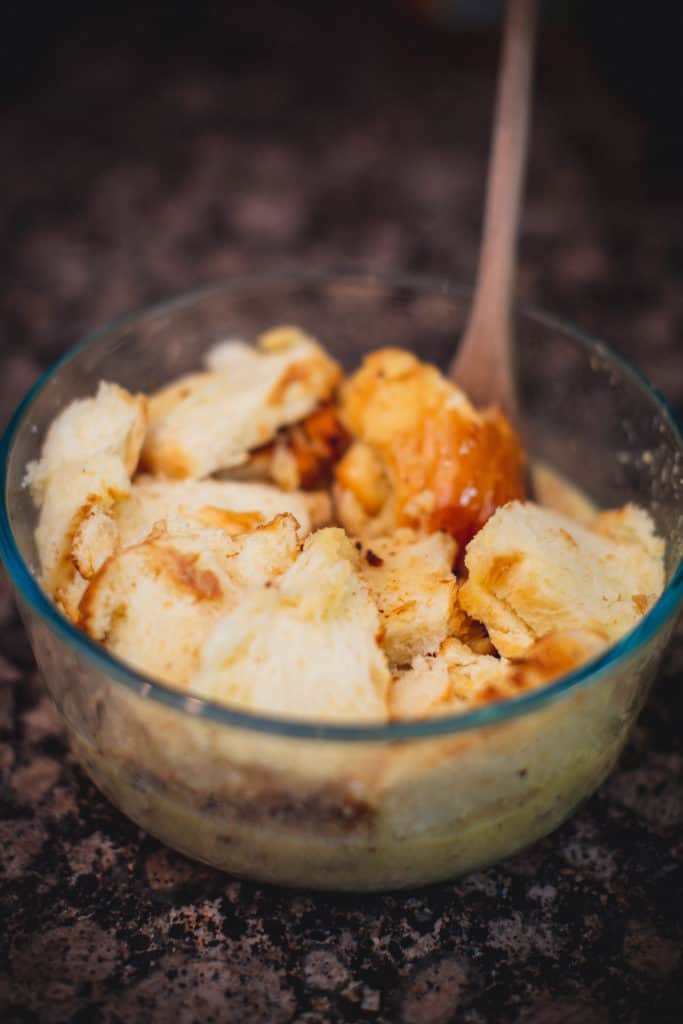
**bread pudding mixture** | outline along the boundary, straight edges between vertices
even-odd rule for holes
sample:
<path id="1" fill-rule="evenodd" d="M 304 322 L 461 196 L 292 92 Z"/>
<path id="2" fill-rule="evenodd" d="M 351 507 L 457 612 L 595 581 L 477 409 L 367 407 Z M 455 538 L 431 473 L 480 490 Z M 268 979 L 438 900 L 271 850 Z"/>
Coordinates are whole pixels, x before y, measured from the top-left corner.
<path id="1" fill-rule="evenodd" d="M 631 630 L 664 589 L 663 546 L 646 511 L 632 505 L 575 518 L 526 499 L 524 451 L 514 429 L 497 409 L 477 410 L 449 379 L 405 350 L 376 349 L 349 378 L 316 341 L 295 327 L 278 327 L 263 334 L 253 346 L 233 340 L 209 350 L 204 367 L 147 396 L 103 381 L 94 396 L 72 402 L 50 425 L 39 460 L 29 465 L 26 478 L 40 512 L 36 536 L 43 586 L 65 615 L 132 667 L 187 692 L 242 709 L 316 721 L 378 723 L 453 713 L 522 693 L 571 670 Z"/>

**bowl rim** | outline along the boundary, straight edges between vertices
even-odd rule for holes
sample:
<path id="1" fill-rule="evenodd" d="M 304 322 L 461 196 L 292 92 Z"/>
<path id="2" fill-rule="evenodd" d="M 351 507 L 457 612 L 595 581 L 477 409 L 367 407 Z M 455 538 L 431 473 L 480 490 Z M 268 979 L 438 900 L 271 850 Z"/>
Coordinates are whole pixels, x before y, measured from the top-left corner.
<path id="1" fill-rule="evenodd" d="M 98 670 L 140 696 L 208 722 L 276 736 L 315 740 L 325 739 L 342 742 L 401 741 L 453 735 L 492 726 L 529 714 L 573 691 L 591 683 L 641 648 L 675 615 L 683 601 L 683 558 L 656 603 L 631 631 L 593 659 L 547 685 L 512 698 L 507 698 L 461 713 L 411 721 L 377 724 L 321 722 L 250 712 L 191 695 L 136 670 L 79 629 L 59 611 L 39 585 L 18 548 L 10 522 L 8 508 L 8 467 L 14 442 L 35 399 L 64 366 L 112 332 L 140 321 L 174 312 L 220 292 L 278 284 L 321 285 L 335 280 L 434 293 L 461 299 L 472 295 L 472 289 L 445 278 L 429 275 L 371 272 L 356 267 L 313 271 L 300 269 L 236 275 L 181 293 L 120 316 L 82 338 L 42 374 L 19 403 L 0 440 L 0 554 L 18 597 L 62 640 Z M 561 318 L 530 305 L 515 304 L 514 313 L 560 332 L 627 375 L 657 408 L 683 450 L 683 424 L 668 401 L 642 373 L 608 345 Z"/>

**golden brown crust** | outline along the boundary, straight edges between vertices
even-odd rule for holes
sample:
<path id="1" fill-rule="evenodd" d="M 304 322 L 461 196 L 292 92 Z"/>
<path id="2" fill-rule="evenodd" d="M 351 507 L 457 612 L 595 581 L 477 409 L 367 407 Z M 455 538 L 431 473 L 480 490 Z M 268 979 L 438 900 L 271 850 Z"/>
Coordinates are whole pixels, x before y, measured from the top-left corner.
<path id="1" fill-rule="evenodd" d="M 540 687 L 572 671 L 598 654 L 606 645 L 606 639 L 590 631 L 554 631 L 538 640 L 523 657 L 510 661 L 476 653 L 457 640 L 450 638 L 443 642 L 437 654 L 429 658 L 416 658 L 410 669 L 396 674 L 390 697 L 391 717 L 402 719 L 457 712 L 518 696 L 522 693 Z"/>
<path id="2" fill-rule="evenodd" d="M 165 440 L 156 444 L 153 449 L 149 447 L 143 447 L 140 457 L 139 467 L 142 472 L 148 472 L 172 479 L 187 479 L 193 476 L 194 464 L 187 451 L 175 441 Z"/>
<path id="3" fill-rule="evenodd" d="M 156 531 L 153 539 L 128 549 L 119 556 L 111 556 L 93 577 L 81 600 L 79 610 L 79 623 L 86 632 L 99 639 L 96 622 L 99 612 L 98 605 L 102 598 L 103 590 L 114 583 L 114 574 L 119 571 L 121 561 L 140 556 L 139 564 L 151 578 L 164 580 L 167 596 L 171 598 L 179 593 L 186 594 L 195 601 L 217 600 L 223 597 L 223 591 L 215 573 L 210 570 L 197 568 L 197 555 L 184 554 L 170 546 L 160 545 L 155 541 L 164 533 L 163 528 Z"/>
<path id="4" fill-rule="evenodd" d="M 210 527 L 220 528 L 232 536 L 254 529 L 264 523 L 264 515 L 259 512 L 237 512 L 211 505 L 205 505 L 199 509 L 194 517 L 201 524 Z"/>
<path id="5" fill-rule="evenodd" d="M 415 658 L 409 669 L 396 672 L 390 695 L 390 712 L 392 718 L 401 719 L 419 718 L 462 711 L 480 702 L 497 698 L 503 687 L 508 667 L 504 659 L 477 654 L 456 638 L 450 637 L 443 641 L 435 655 Z"/>
<path id="6" fill-rule="evenodd" d="M 118 542 L 118 530 L 115 520 L 102 502 L 97 496 L 91 495 L 85 505 L 80 509 L 75 518 L 69 555 L 77 572 L 85 579 L 90 579 L 99 569 L 104 562 L 114 551 Z M 106 503 L 110 508 L 115 499 L 113 495 L 110 502 Z"/>
<path id="7" fill-rule="evenodd" d="M 607 513 L 597 519 L 603 531 L 590 530 L 567 517 L 532 503 L 515 502 L 500 508 L 468 546 L 465 561 L 469 575 L 458 592 L 458 603 L 467 613 L 485 625 L 497 649 L 507 657 L 519 657 L 540 637 L 557 630 L 588 630 L 615 641 L 631 629 L 664 588 L 662 546 L 645 511 L 638 509 L 638 515 Z M 605 533 L 605 515 L 612 530 L 615 517 L 620 527 L 617 540 Z"/>
<path id="8" fill-rule="evenodd" d="M 131 479 L 137 469 L 140 453 L 143 445 L 149 414 L 147 395 L 141 394 L 132 395 L 119 387 L 120 394 L 130 405 L 133 410 L 133 416 L 131 428 L 125 439 L 122 455 L 127 474 Z"/>
<path id="9" fill-rule="evenodd" d="M 484 655 L 496 655 L 496 650 L 483 624 L 470 617 L 461 606 L 456 591 L 456 596 L 449 624 L 449 635 L 459 640 L 477 654 Z M 458 583 L 458 592 L 462 584 L 462 579 Z"/>
<path id="10" fill-rule="evenodd" d="M 584 630 L 572 630 L 568 631 L 554 631 L 537 640 L 524 657 L 511 661 L 506 681 L 511 690 L 520 692 L 536 688 L 569 673 L 579 666 L 595 656 L 607 646 L 606 638 L 596 633 Z"/>
<path id="11" fill-rule="evenodd" d="M 335 406 L 327 403 L 316 410 L 299 424 L 289 429 L 286 443 L 296 464 L 299 483 L 298 486 L 306 490 L 316 489 L 327 485 L 331 479 L 332 469 L 345 452 L 350 442 L 349 436 L 342 424 Z"/>
<path id="12" fill-rule="evenodd" d="M 74 463 L 66 464 L 57 474 L 53 474 L 45 490 L 36 535 L 36 544 L 40 558 L 43 586 L 52 597 L 60 594 L 60 606 L 71 619 L 75 613 L 73 596 L 79 589 L 79 580 L 85 578 L 81 570 L 90 575 L 112 551 L 118 541 L 118 532 L 109 519 L 109 514 L 116 501 L 126 494 L 129 483 L 121 458 L 117 455 L 95 456 L 82 464 Z"/>
<path id="13" fill-rule="evenodd" d="M 337 407 L 331 403 L 325 403 L 300 422 L 282 429 L 274 440 L 265 445 L 250 452 L 247 462 L 236 470 L 236 478 L 272 480 L 286 491 L 302 489 L 308 491 L 325 487 L 331 482 L 333 466 L 341 459 L 351 440 L 339 417 Z"/>
<path id="14" fill-rule="evenodd" d="M 360 571 L 380 612 L 382 628 L 381 644 L 391 664 L 406 665 L 417 655 L 434 651 L 449 633 L 455 604 L 457 584 L 452 569 L 458 548 L 453 538 L 444 533 L 420 536 L 404 528 L 385 538 L 377 538 L 360 548 Z"/>
<path id="15" fill-rule="evenodd" d="M 164 552 L 164 558 L 169 568 L 169 575 L 179 587 L 183 588 L 197 600 L 215 600 L 223 597 L 223 591 L 216 574 L 209 569 L 202 569 L 197 566 L 198 555 L 185 555 L 170 548 Z"/>
<path id="16" fill-rule="evenodd" d="M 371 446 L 363 442 L 353 443 L 335 469 L 335 478 L 339 487 L 344 491 L 351 492 L 361 507 L 363 513 L 369 517 L 376 516 L 389 497 L 390 484 L 386 469 L 380 457 Z"/>
<path id="17" fill-rule="evenodd" d="M 278 407 L 285 399 L 288 391 L 291 386 L 295 384 L 302 384 L 308 381 L 309 369 L 309 365 L 305 362 L 290 364 L 282 375 L 276 382 L 273 388 L 266 398 L 266 404 Z"/>
<path id="18" fill-rule="evenodd" d="M 231 558 L 240 551 L 237 543 L 220 530 L 202 528 L 176 520 L 158 522 L 146 540 L 113 554 L 93 577 L 80 601 L 79 624 L 84 631 L 107 646 L 113 653 L 144 672 L 175 685 L 187 686 L 198 662 L 200 649 L 215 622 L 235 602 L 239 588 L 235 573 L 230 574 Z"/>
<path id="19" fill-rule="evenodd" d="M 164 518 L 180 518 L 202 526 L 218 528 L 235 537 L 273 519 L 278 514 L 289 513 L 295 516 L 301 527 L 302 536 L 309 532 L 313 523 L 328 511 L 315 493 L 285 493 L 271 485 L 229 480 L 173 480 L 148 476 L 138 476 L 131 487 L 130 495 L 114 509 L 123 547 L 138 542 L 146 536 L 155 521 Z"/>
<path id="20" fill-rule="evenodd" d="M 101 382 L 94 396 L 76 400 L 66 407 L 51 424 L 44 441 L 40 460 L 31 466 L 28 475 L 40 514 L 35 536 L 40 563 L 43 586 L 69 618 L 75 619 L 85 584 L 115 548 L 118 541 L 117 527 L 110 513 L 115 503 L 129 492 L 131 474 L 135 471 L 146 425 L 147 404 L 144 396 L 131 394 L 116 384 Z"/>
<path id="21" fill-rule="evenodd" d="M 295 328 L 276 328 L 262 336 L 255 348 L 240 342 L 227 342 L 215 347 L 206 355 L 207 371 L 188 375 L 162 389 L 150 398 L 148 427 L 141 462 L 148 471 L 176 478 L 203 478 L 222 470 L 227 470 L 248 463 L 250 452 L 272 441 L 280 429 L 306 418 L 321 403 L 331 398 L 341 379 L 341 369 L 313 339 Z"/>
<path id="22" fill-rule="evenodd" d="M 487 569 L 482 582 L 483 586 L 494 589 L 503 585 L 509 578 L 512 572 L 523 560 L 523 556 L 521 552 L 515 551 L 510 554 L 498 555 L 493 558 L 490 565 Z M 566 531 L 562 531 L 562 536 L 569 537 L 569 535 Z M 572 546 L 577 546 L 572 538 L 570 538 Z"/>
<path id="23" fill-rule="evenodd" d="M 379 456 L 394 493 L 394 526 L 406 526 L 425 532 L 444 530 L 463 543 L 476 533 L 500 504 L 524 496 L 524 456 L 520 441 L 509 423 L 497 409 L 477 413 L 462 394 L 433 367 L 419 362 L 411 353 L 395 349 L 380 349 L 366 357 L 362 366 L 345 385 L 342 392 L 343 420 L 354 437 L 365 443 Z M 343 460 L 335 473 L 340 490 L 351 489 L 363 509 L 372 508 L 377 503 L 371 487 L 358 483 Z"/>

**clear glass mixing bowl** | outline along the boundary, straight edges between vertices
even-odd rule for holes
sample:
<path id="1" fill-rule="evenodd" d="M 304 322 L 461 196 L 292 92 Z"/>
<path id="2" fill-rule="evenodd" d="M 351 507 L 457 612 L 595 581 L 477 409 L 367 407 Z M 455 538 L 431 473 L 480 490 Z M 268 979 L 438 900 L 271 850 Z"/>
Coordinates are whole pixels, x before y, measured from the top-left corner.
<path id="1" fill-rule="evenodd" d="M 82 342 L 39 381 L 20 405 L 1 443 L 0 548 L 40 666 L 80 762 L 99 788 L 134 821 L 182 852 L 230 872 L 289 885 L 346 890 L 379 890 L 437 881 L 507 856 L 553 829 L 596 788 L 615 763 L 644 699 L 683 598 L 683 435 L 665 402 L 637 372 L 603 345 L 554 318 L 538 312 L 517 313 L 515 365 L 520 427 L 533 463 L 551 467 L 602 506 L 619 506 L 630 499 L 648 508 L 667 543 L 667 587 L 655 606 L 631 633 L 592 662 L 543 689 L 455 716 L 381 726 L 335 726 L 250 714 L 188 696 L 136 672 L 79 631 L 59 613 L 39 587 L 33 534 L 37 515 L 22 481 L 27 462 L 38 455 L 46 425 L 72 399 L 92 393 L 100 379 L 114 380 L 133 390 L 149 390 L 198 365 L 203 351 L 226 336 L 250 338 L 275 323 L 295 323 L 317 336 L 349 370 L 369 348 L 402 345 L 445 368 L 466 320 L 470 292 L 445 283 L 413 278 L 379 278 L 365 274 L 297 274 L 238 278 L 121 319 Z"/>

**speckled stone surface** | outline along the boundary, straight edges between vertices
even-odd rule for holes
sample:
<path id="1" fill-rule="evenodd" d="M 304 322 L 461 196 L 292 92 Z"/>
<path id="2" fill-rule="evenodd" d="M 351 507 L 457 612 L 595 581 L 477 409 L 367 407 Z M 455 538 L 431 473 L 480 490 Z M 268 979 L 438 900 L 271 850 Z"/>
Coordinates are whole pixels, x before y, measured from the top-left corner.
<path id="1" fill-rule="evenodd" d="M 395 895 L 352 897 L 289 892 L 228 878 L 165 849 L 112 809 L 70 758 L 5 584 L 0 592 L 0 1016 L 3 1022 L 225 1022 L 229 1024 L 361 1024 L 680 1024 L 683 1013 L 683 636 L 672 643 L 653 694 L 618 770 L 572 821 L 525 854 L 451 884 Z M 0 410 L 3 420 L 38 372 L 82 333 L 116 314 L 184 287 L 245 269 L 355 263 L 384 270 L 418 270 L 473 278 L 495 54 L 490 40 L 448 35 L 348 9 L 322 33 L 309 18 L 261 3 L 222 25 L 217 12 L 207 29 L 211 54 L 174 42 L 162 60 L 143 31 L 105 51 L 101 38 L 75 34 L 34 93 L 6 107 L 0 150 L 2 249 Z M 648 130 L 610 95 L 590 55 L 577 41 L 554 33 L 544 36 L 520 279 L 520 293 L 607 338 L 633 358 L 682 410 L 683 202 L 657 177 Z M 332 31 L 337 44 L 331 54 L 324 44 Z"/>

